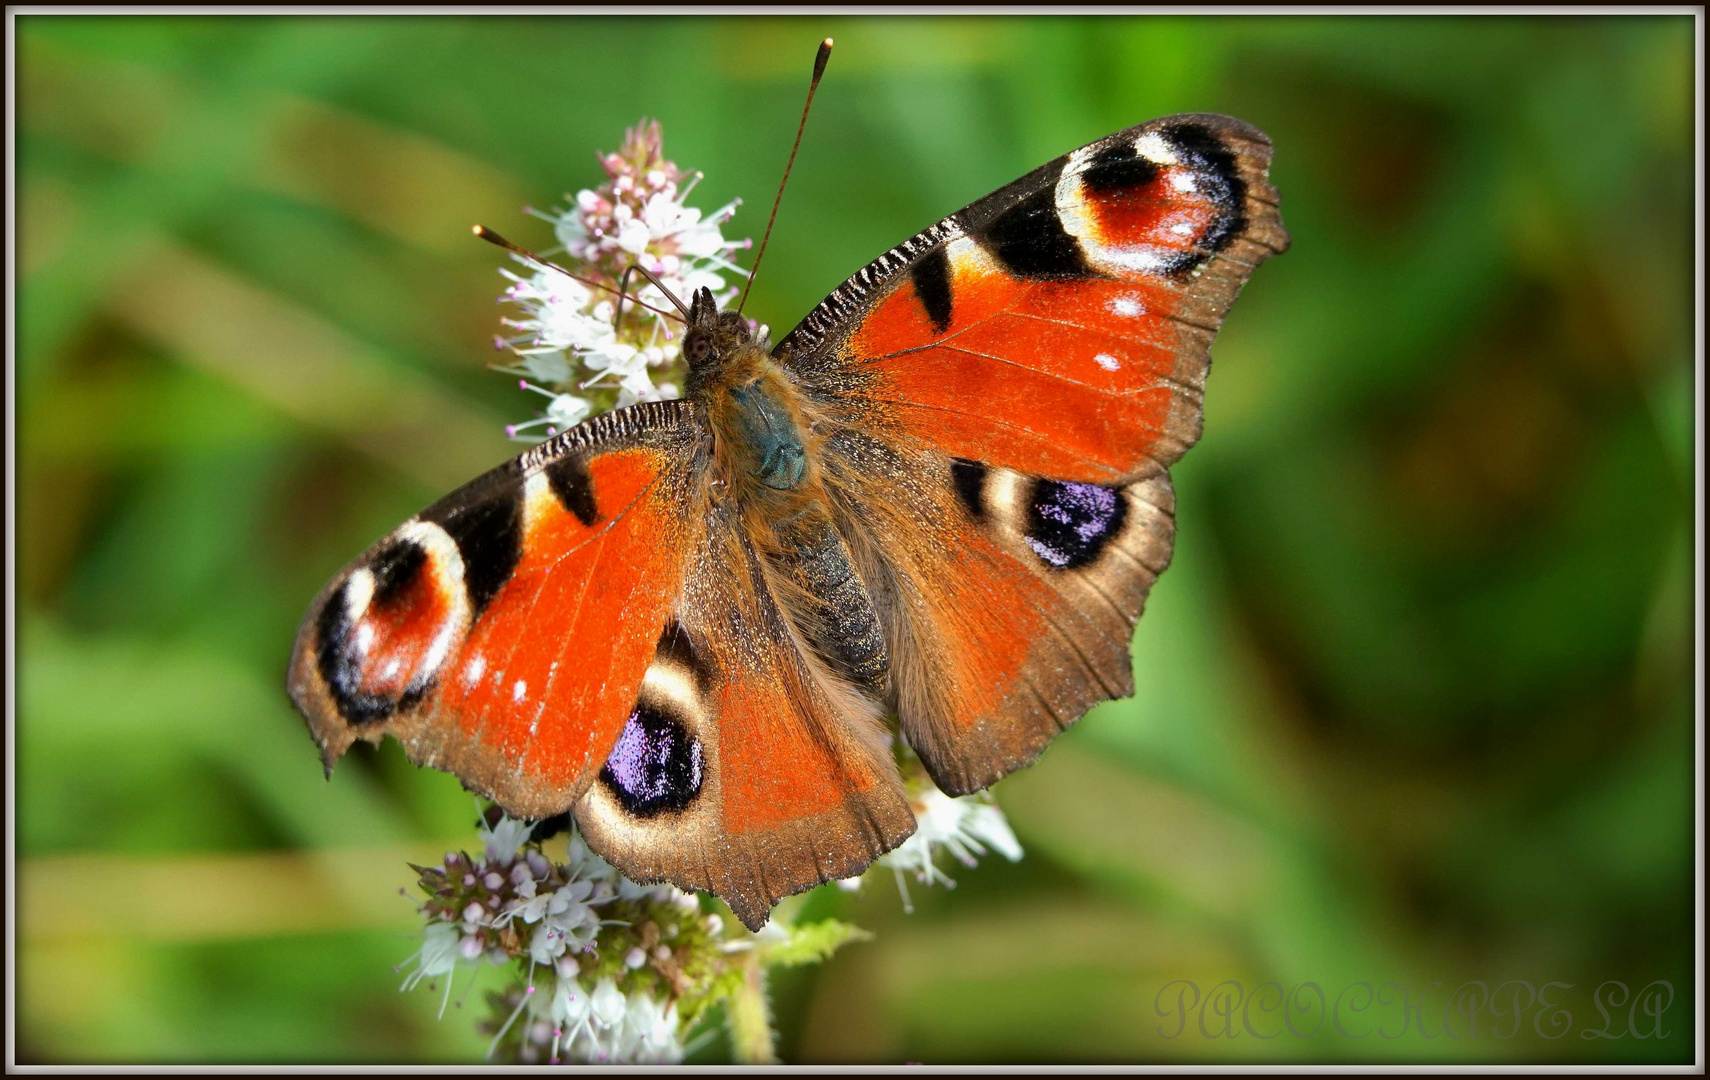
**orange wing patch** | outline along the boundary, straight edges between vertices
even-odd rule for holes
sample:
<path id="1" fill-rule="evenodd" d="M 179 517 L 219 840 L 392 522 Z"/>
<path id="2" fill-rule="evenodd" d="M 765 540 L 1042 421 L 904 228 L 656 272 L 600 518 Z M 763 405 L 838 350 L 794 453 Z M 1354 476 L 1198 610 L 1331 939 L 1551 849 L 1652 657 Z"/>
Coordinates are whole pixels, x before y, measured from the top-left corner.
<path id="1" fill-rule="evenodd" d="M 681 583 L 682 551 L 659 541 L 672 533 L 672 508 L 650 496 L 660 476 L 656 456 L 644 450 L 624 450 L 597 457 L 587 466 L 596 511 L 585 524 L 552 492 L 546 471 L 531 477 L 524 490 L 523 558 L 469 635 L 440 700 L 467 735 L 528 771 L 536 783 L 571 789 L 606 756 L 617 737 Z"/>
<path id="2" fill-rule="evenodd" d="M 1013 692 L 1031 650 L 1045 630 L 1046 613 L 1055 610 L 1061 615 L 1061 604 L 1036 576 L 1026 572 L 977 532 L 962 530 L 946 548 L 945 574 L 927 594 L 937 624 L 944 632 L 942 644 L 951 672 L 947 687 L 958 705 L 950 721 L 964 727 L 987 714 Z"/>
<path id="3" fill-rule="evenodd" d="M 905 430 L 949 454 L 1068 479 L 1107 481 L 1129 474 L 1165 433 L 1175 393 L 1177 325 L 1159 312 L 1173 310 L 1174 296 L 1160 286 L 1108 280 L 1030 281 L 1010 276 L 965 239 L 949 244 L 955 304 L 943 332 L 934 333 L 914 283 L 905 284 L 880 303 L 850 341 L 868 370 L 884 376 L 866 390 L 871 400 L 887 405 Z"/>
<path id="4" fill-rule="evenodd" d="M 852 797 L 862 797 L 881 782 L 895 783 L 894 776 L 885 776 L 838 726 L 844 721 L 831 718 L 830 710 L 804 709 L 805 686 L 787 687 L 784 671 L 741 670 L 723 685 L 719 698 L 724 792 L 723 825 L 730 835 L 764 834 L 782 825 L 837 809 Z"/>

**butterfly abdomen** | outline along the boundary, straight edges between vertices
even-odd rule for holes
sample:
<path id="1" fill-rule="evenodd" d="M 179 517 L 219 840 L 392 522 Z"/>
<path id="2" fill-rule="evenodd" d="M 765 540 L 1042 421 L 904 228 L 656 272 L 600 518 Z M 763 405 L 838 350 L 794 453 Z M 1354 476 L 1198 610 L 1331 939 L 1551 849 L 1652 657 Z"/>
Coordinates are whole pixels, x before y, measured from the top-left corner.
<path id="1" fill-rule="evenodd" d="M 799 514 L 772 529 L 777 546 L 770 554 L 775 588 L 795 624 L 815 653 L 838 675 L 876 698 L 883 697 L 888 681 L 889 663 L 883 626 L 863 580 L 855 568 L 848 545 L 834 525 L 824 502 L 808 503 Z"/>

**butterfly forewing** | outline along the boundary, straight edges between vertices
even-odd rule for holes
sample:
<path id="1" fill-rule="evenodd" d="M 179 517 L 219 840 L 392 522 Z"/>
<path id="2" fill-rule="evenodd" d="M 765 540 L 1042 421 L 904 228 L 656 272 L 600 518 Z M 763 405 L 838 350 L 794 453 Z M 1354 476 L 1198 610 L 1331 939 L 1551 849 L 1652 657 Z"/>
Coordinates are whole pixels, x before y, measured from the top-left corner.
<path id="1" fill-rule="evenodd" d="M 1141 124 L 1061 157 L 938 223 L 874 261 L 838 288 L 780 343 L 776 354 L 853 422 L 928 443 L 955 457 L 1065 480 L 1108 483 L 1130 476 L 1147 457 L 1167 466 L 1197 439 L 1210 340 L 1253 266 L 1288 245 L 1267 173 L 1271 144 L 1259 131 L 1231 118 L 1190 114 Z"/>
<path id="2" fill-rule="evenodd" d="M 488 473 L 405 523 L 336 577 L 313 605 L 298 635 L 289 672 L 289 691 L 308 720 L 328 767 L 358 739 L 376 743 L 386 734 L 397 736 L 415 762 L 447 769 L 518 817 L 538 818 L 561 812 L 591 783 L 625 725 L 660 633 L 682 587 L 686 553 L 698 540 L 703 433 L 686 402 L 638 405 L 599 417 Z"/>

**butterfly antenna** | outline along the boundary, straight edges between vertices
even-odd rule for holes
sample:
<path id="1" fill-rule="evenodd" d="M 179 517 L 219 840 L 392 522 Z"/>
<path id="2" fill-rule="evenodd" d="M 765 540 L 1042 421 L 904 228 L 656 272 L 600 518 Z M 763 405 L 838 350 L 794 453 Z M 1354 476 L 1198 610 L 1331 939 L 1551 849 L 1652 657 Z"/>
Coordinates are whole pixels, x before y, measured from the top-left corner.
<path id="1" fill-rule="evenodd" d="M 623 303 L 627 292 L 628 283 L 632 273 L 639 273 L 658 289 L 680 312 L 686 325 L 689 315 L 689 310 L 675 294 L 656 276 L 638 263 L 633 263 L 625 269 L 620 281 L 617 308 L 612 325 L 616 328 L 621 320 Z M 642 306 L 648 306 L 636 298 L 635 303 Z"/>
<path id="2" fill-rule="evenodd" d="M 825 70 L 834 43 L 832 38 L 826 38 L 820 43 L 814 64 L 811 82 L 793 145 L 774 202 L 762 240 L 749 274 L 748 281 L 737 309 L 738 315 L 742 312 L 765 252 L 785 187 L 798 151 L 813 98 Z"/>
<path id="3" fill-rule="evenodd" d="M 621 303 L 623 292 L 601 281 L 573 273 L 508 240 L 485 226 L 478 224 L 471 229 L 475 236 L 590 287 L 618 295 Z M 688 311 L 675 296 L 661 287 L 662 291 L 682 313 L 681 317 L 675 313 L 649 305 L 637 299 L 633 302 L 664 317 L 686 322 Z M 643 270 L 644 274 L 657 285 L 657 279 Z"/>

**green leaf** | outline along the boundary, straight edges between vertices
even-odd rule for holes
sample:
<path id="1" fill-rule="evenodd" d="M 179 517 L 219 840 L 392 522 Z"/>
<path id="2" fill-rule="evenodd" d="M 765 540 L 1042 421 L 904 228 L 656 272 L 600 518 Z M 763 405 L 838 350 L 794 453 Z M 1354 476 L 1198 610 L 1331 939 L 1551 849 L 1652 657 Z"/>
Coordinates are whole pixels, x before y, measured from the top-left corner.
<path id="1" fill-rule="evenodd" d="M 874 934 L 857 926 L 833 919 L 789 927 L 786 941 L 757 946 L 757 955 L 761 964 L 789 966 L 817 963 L 826 960 L 845 944 L 873 940 Z"/>

